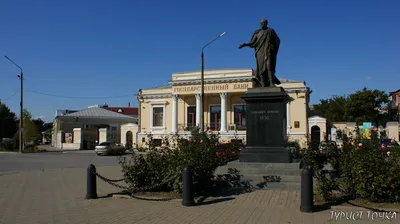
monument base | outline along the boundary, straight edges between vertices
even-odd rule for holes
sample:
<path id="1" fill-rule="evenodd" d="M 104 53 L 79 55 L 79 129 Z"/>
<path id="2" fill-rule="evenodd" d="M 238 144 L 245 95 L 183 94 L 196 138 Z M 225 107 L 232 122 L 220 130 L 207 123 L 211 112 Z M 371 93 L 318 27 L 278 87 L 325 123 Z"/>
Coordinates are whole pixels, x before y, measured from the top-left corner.
<path id="1" fill-rule="evenodd" d="M 290 163 L 291 161 L 289 152 L 285 147 L 286 129 L 287 125 L 286 116 L 287 112 L 286 107 L 289 97 L 282 87 L 267 87 L 263 88 L 249 88 L 247 92 L 241 97 L 246 103 L 247 108 L 246 115 L 246 147 L 240 152 L 239 162 L 270 163 Z"/>
<path id="2" fill-rule="evenodd" d="M 281 146 L 276 147 L 264 146 L 246 146 L 245 148 L 241 150 L 239 158 L 239 162 L 243 162 L 274 163 L 289 163 L 293 162 L 293 161 L 288 151 L 285 147 L 279 147 Z"/>

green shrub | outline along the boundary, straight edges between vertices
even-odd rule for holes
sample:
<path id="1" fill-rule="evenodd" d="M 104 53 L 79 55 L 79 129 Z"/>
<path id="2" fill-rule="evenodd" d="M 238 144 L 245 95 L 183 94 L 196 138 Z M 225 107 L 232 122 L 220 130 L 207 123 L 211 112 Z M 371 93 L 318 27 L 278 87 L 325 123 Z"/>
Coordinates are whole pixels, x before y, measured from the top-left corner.
<path id="1" fill-rule="evenodd" d="M 223 165 L 232 160 L 233 157 L 231 153 L 227 153 L 223 155 L 217 156 L 217 149 L 219 146 L 219 136 L 214 134 L 200 133 L 197 129 L 192 131 L 192 136 L 186 139 L 176 135 L 168 139 L 163 139 L 163 146 L 158 149 L 155 146 L 146 156 L 133 154 L 130 162 L 125 158 L 121 158 L 120 161 L 125 180 L 131 189 L 147 188 L 148 191 L 169 191 L 173 190 L 178 193 L 182 192 L 181 170 L 186 166 L 191 166 L 193 173 L 193 179 L 194 191 L 198 194 L 205 190 L 210 183 L 215 171 L 217 167 Z M 239 144 L 232 144 L 225 148 L 226 152 L 230 152 L 238 151 Z M 153 188 L 156 184 L 157 187 Z"/>
<path id="2" fill-rule="evenodd" d="M 0 152 L 1 150 L 6 151 L 19 151 L 17 150 L 18 148 L 18 139 L 15 137 L 9 140 L 0 142 Z"/>
<path id="3" fill-rule="evenodd" d="M 145 152 L 148 150 L 144 147 L 139 147 L 138 146 L 137 151 L 141 152 Z"/>
<path id="4" fill-rule="evenodd" d="M 371 201 L 392 200 L 400 201 L 400 147 L 394 142 L 393 147 L 387 148 L 382 148 L 379 141 L 377 130 L 371 130 L 371 135 L 360 136 L 357 129 L 352 136 L 343 135 L 343 147 L 341 151 L 333 147 L 321 152 L 319 150 L 307 149 L 303 158 L 303 162 L 312 165 L 317 182 L 316 193 L 328 201 L 334 199 L 334 193 L 341 192 L 343 196 L 348 196 L 366 199 Z M 324 175 L 323 168 L 324 164 L 330 164 L 332 168 L 329 173 L 332 175 Z"/>

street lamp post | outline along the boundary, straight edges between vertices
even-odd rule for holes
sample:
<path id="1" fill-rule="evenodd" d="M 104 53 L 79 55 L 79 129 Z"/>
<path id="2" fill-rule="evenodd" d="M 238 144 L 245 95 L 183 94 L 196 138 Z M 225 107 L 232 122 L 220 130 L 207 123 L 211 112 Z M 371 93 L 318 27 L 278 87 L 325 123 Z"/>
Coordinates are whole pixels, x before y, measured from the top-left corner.
<path id="1" fill-rule="evenodd" d="M 18 78 L 20 78 L 20 115 L 20 121 L 19 140 L 19 153 L 22 153 L 23 149 L 23 69 L 17 64 L 7 56 L 4 57 L 7 59 L 20 69 L 21 72 L 19 76 L 18 74 Z"/>
<path id="2" fill-rule="evenodd" d="M 200 129 L 202 131 L 204 131 L 204 126 L 205 128 L 204 121 L 204 83 L 204 49 L 209 45 L 218 39 L 226 34 L 226 32 L 223 32 L 217 37 L 213 40 L 208 43 L 204 46 L 202 47 L 201 58 L 201 116 Z"/>

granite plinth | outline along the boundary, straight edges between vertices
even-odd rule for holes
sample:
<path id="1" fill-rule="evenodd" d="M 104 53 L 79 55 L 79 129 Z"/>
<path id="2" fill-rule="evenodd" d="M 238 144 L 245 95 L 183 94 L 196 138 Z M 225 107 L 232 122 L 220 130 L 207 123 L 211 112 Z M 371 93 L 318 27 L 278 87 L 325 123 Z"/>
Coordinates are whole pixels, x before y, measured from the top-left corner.
<path id="1" fill-rule="evenodd" d="M 286 163 L 290 162 L 289 151 L 284 147 L 286 134 L 286 104 L 290 98 L 289 97 L 282 87 L 267 87 L 265 88 L 251 88 L 241 97 L 246 103 L 246 139 L 246 147 L 241 152 L 239 160 L 241 162 L 261 162 L 282 163 Z"/>
<path id="2" fill-rule="evenodd" d="M 241 151 L 239 159 L 240 162 L 248 162 L 269 163 L 290 163 L 293 161 L 292 160 L 286 148 L 282 146 L 272 147 L 274 146 L 249 146 L 245 145 L 247 146 Z"/>

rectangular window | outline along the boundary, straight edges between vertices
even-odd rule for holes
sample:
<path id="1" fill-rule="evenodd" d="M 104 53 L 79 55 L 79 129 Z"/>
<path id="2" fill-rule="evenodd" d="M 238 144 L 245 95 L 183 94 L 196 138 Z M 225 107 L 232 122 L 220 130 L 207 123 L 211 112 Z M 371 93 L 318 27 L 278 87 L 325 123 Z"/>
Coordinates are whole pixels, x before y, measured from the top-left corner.
<path id="1" fill-rule="evenodd" d="M 235 105 L 234 108 L 234 123 L 236 126 L 237 130 L 246 130 L 246 105 Z"/>
<path id="2" fill-rule="evenodd" d="M 154 147 L 161 147 L 162 145 L 162 139 L 152 139 L 152 143 Z"/>
<path id="3" fill-rule="evenodd" d="M 300 128 L 300 122 L 299 121 L 295 121 L 294 124 L 294 128 Z"/>
<path id="4" fill-rule="evenodd" d="M 116 140 L 117 138 L 117 127 L 111 127 L 111 138 L 112 140 Z"/>
<path id="5" fill-rule="evenodd" d="M 196 125 L 196 106 L 191 106 L 187 107 L 187 122 L 186 126 L 189 127 L 195 127 Z"/>
<path id="6" fill-rule="evenodd" d="M 210 106 L 210 124 L 209 126 L 211 130 L 219 130 L 220 126 L 221 118 L 221 106 L 219 105 L 217 106 Z"/>
<path id="7" fill-rule="evenodd" d="M 164 108 L 162 107 L 153 107 L 153 127 L 163 127 L 164 112 Z"/>

